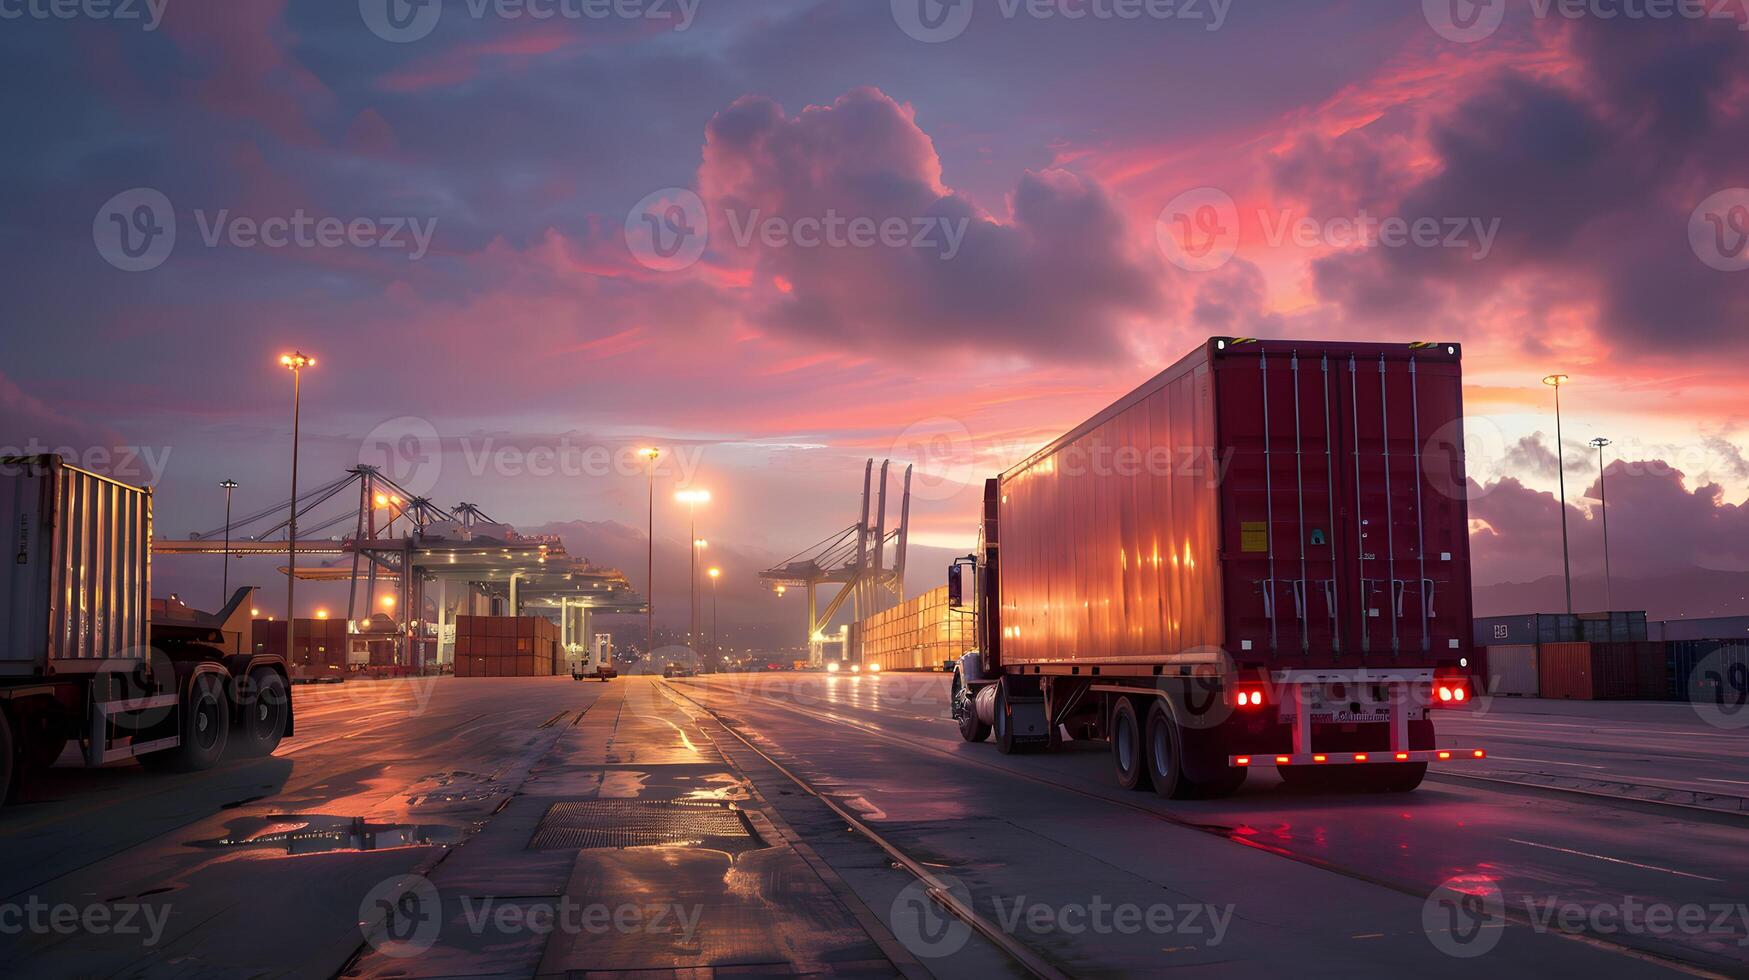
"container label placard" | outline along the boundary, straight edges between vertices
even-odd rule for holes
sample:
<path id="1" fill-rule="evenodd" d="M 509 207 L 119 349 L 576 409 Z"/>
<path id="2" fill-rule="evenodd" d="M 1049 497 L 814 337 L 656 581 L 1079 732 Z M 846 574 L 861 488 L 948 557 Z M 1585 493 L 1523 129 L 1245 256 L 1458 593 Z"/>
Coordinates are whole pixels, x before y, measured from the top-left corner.
<path id="1" fill-rule="evenodd" d="M 1247 553 L 1263 553 L 1268 551 L 1268 532 L 1267 523 L 1262 521 L 1247 521 L 1241 523 L 1241 551 Z"/>

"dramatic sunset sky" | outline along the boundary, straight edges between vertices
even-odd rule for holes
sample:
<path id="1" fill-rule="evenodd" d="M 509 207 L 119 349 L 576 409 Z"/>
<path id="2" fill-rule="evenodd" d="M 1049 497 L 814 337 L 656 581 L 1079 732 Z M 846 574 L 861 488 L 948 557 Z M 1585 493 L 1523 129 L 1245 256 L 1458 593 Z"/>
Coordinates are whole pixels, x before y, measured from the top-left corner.
<path id="1" fill-rule="evenodd" d="M 1749 31 L 1740 2 L 1700 20 L 1538 16 L 1539 3 L 1204 0 L 1125 20 L 1112 0 L 1032 4 L 984 0 L 624 0 L 639 16 L 581 16 L 595 4 L 314 0 L 139 0 L 143 20 L 29 18 L 0 20 L 0 95 L 10 135 L 0 156 L 0 272 L 8 302 L 0 354 L 0 446 L 91 449 L 140 446 L 163 472 L 117 474 L 158 483 L 160 532 L 178 535 L 222 523 L 221 478 L 239 479 L 239 511 L 281 498 L 288 475 L 291 385 L 276 356 L 294 346 L 320 358 L 304 380 L 305 480 L 327 479 L 384 444 L 440 447 L 411 474 L 440 503 L 468 500 L 523 528 L 573 520 L 643 526 L 645 481 L 633 471 L 523 476 L 510 449 L 661 446 L 688 465 L 663 470 L 658 537 L 675 538 L 680 516 L 668 493 L 686 477 L 715 491 L 699 531 L 748 564 L 790 553 L 853 521 L 865 457 L 919 462 L 914 543 L 963 550 L 973 541 L 977 482 L 1096 411 L 1212 334 L 1464 343 L 1477 585 L 1559 574 L 1551 370 L 1573 376 L 1562 397 L 1576 573 L 1596 574 L 1594 435 L 1610 436 L 1612 553 L 1619 576 L 1749 569 L 1746 357 L 1749 353 Z M 745 229 L 759 216 L 866 216 L 963 231 L 951 256 L 938 246 L 804 247 Z M 263 246 L 230 223 L 300 217 L 430 230 L 428 244 Z M 111 219 L 135 217 L 139 188 L 174 208 L 175 248 L 151 269 L 118 268 Z M 1163 244 L 1184 202 L 1232 202 L 1233 257 L 1209 270 Z M 710 227 L 695 262 L 653 255 L 635 230 L 684 218 L 701 201 Z M 1356 243 L 1342 231 L 1356 217 L 1436 220 L 1438 242 Z"/>

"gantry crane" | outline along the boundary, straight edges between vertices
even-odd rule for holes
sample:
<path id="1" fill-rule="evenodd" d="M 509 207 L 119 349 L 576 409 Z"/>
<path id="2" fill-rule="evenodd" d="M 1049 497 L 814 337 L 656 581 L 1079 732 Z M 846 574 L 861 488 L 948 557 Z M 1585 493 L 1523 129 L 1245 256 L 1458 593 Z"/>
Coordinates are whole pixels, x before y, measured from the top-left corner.
<path id="1" fill-rule="evenodd" d="M 871 497 L 874 475 L 874 459 L 866 461 L 859 521 L 759 575 L 763 583 L 781 593 L 791 587 L 802 587 L 806 594 L 806 622 L 810 665 L 821 666 L 826 643 L 836 643 L 840 660 L 850 659 L 851 651 L 861 645 L 854 625 L 834 640 L 823 631 L 848 600 L 851 604 L 856 625 L 868 616 L 903 602 L 912 466 L 906 465 L 897 528 L 887 531 L 887 495 L 890 459 L 880 463 L 878 492 L 875 496 L 875 524 L 870 527 Z M 817 587 L 828 584 L 842 586 L 822 611 L 818 607 Z M 889 542 L 893 548 L 892 565 L 885 563 Z"/>

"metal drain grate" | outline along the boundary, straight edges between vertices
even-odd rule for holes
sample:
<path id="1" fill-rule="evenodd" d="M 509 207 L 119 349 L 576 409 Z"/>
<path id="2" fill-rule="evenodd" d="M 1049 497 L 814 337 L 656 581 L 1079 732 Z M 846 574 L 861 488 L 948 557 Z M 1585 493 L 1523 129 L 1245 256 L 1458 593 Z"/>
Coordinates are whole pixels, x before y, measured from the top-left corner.
<path id="1" fill-rule="evenodd" d="M 604 800 L 581 802 L 561 802 L 552 805 L 544 815 L 529 844 L 531 850 L 570 850 L 680 844 L 732 851 L 747 850 L 761 845 L 741 813 L 724 803 L 692 801 Z"/>

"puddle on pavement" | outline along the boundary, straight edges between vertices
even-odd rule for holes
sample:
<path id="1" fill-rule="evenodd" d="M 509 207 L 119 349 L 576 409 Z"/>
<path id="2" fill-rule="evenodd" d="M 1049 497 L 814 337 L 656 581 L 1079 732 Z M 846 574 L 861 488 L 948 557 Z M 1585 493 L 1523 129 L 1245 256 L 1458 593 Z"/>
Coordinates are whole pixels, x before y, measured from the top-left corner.
<path id="1" fill-rule="evenodd" d="M 228 824 L 226 833 L 219 838 L 187 842 L 189 846 L 210 849 L 273 850 L 295 855 L 344 851 L 370 851 L 404 847 L 458 844 L 465 835 L 462 828 L 448 825 L 426 824 L 376 823 L 361 817 L 344 817 L 321 815 L 277 815 L 242 819 Z"/>

